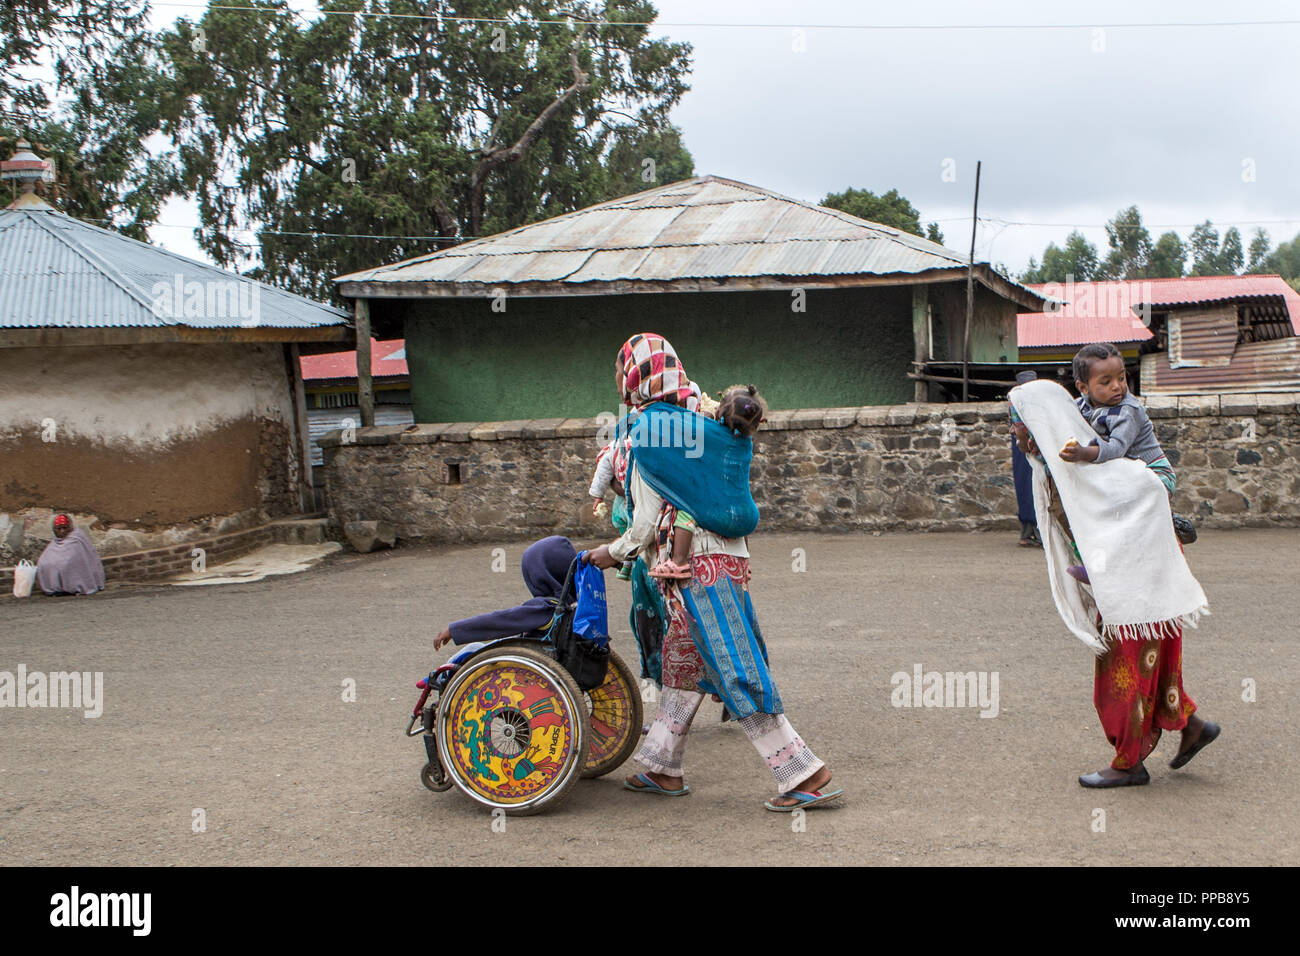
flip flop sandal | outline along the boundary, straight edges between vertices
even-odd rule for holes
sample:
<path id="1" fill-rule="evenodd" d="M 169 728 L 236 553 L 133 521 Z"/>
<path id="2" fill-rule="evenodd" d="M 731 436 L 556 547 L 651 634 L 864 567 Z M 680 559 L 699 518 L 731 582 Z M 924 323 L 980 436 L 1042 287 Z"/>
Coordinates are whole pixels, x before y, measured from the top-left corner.
<path id="1" fill-rule="evenodd" d="M 1175 770 L 1185 765 L 1202 749 L 1217 738 L 1221 731 L 1221 727 L 1213 722 L 1206 721 L 1197 743 L 1184 752 L 1178 755 L 1168 765 Z"/>
<path id="2" fill-rule="evenodd" d="M 808 809 L 825 804 L 842 796 L 844 792 L 842 788 L 830 792 L 793 790 L 782 793 L 780 797 L 796 799 L 797 803 L 793 805 L 785 806 L 774 804 L 769 800 L 764 803 L 766 809 L 776 812 L 790 812 L 796 809 Z"/>
<path id="3" fill-rule="evenodd" d="M 638 773 L 635 779 L 641 782 L 640 786 L 634 784 L 625 779 L 623 785 L 625 789 L 635 792 L 652 793 L 672 797 L 684 795 L 690 792 L 690 787 L 684 784 L 679 790 L 667 790 L 656 783 L 644 773 Z"/>

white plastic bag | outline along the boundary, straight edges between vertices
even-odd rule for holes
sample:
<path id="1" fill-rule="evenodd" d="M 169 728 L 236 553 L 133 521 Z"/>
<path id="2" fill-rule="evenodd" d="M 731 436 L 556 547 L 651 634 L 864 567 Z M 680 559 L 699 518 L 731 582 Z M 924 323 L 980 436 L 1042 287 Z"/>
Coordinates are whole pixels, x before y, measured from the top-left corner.
<path id="1" fill-rule="evenodd" d="M 14 577 L 13 596 L 23 598 L 30 596 L 32 592 L 37 570 L 35 565 L 24 559 L 14 569 Z"/>

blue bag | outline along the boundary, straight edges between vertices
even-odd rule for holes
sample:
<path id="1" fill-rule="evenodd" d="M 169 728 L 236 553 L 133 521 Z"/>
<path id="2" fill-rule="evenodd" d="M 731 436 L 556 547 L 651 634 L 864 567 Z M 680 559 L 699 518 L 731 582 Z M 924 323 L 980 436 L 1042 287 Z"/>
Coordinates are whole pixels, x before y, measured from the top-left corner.
<path id="1" fill-rule="evenodd" d="M 609 644 L 608 616 L 604 575 L 603 571 L 593 564 L 583 562 L 579 553 L 575 577 L 576 605 L 572 626 L 572 630 L 575 635 L 602 648 Z"/>

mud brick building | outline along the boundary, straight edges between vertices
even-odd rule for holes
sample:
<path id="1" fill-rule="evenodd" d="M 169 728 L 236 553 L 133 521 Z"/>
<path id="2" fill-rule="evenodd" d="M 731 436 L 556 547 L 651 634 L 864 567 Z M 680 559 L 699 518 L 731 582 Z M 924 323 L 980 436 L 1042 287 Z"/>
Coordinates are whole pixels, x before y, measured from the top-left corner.
<path id="1" fill-rule="evenodd" d="M 37 557 L 51 536 L 51 512 L 68 511 L 106 557 L 209 541 L 227 553 L 238 545 L 227 537 L 309 509 L 311 500 L 307 421 L 298 352 L 302 342 L 336 349 L 353 341 L 348 316 L 337 310 L 66 216 L 34 193 L 46 165 L 21 142 L 17 156 L 1 165 L 5 177 L 22 183 L 23 194 L 0 214 L 0 566 Z"/>

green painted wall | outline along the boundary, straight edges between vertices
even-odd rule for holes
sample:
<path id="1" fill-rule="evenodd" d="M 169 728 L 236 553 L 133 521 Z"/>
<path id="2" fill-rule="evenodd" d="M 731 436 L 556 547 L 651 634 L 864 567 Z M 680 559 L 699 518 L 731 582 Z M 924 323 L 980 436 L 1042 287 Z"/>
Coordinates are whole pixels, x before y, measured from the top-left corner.
<path id="1" fill-rule="evenodd" d="M 774 409 L 889 404 L 911 401 L 914 387 L 906 376 L 913 354 L 910 286 L 871 289 L 807 291 L 806 312 L 792 312 L 790 292 L 689 293 L 507 300 L 505 313 L 493 313 L 490 299 L 376 301 L 372 311 L 403 319 L 416 420 L 421 422 L 510 420 L 552 417 L 589 417 L 618 408 L 612 369 L 617 350 L 632 333 L 654 330 L 672 342 L 692 378 L 712 394 L 734 383 L 755 383 Z"/>
<path id="2" fill-rule="evenodd" d="M 1016 305 L 976 283 L 974 309 L 970 340 L 970 362 L 1013 362 L 1017 361 Z M 929 295 L 934 325 L 934 360 L 961 361 L 965 330 L 966 292 L 964 281 L 931 286 Z"/>

